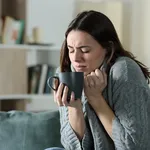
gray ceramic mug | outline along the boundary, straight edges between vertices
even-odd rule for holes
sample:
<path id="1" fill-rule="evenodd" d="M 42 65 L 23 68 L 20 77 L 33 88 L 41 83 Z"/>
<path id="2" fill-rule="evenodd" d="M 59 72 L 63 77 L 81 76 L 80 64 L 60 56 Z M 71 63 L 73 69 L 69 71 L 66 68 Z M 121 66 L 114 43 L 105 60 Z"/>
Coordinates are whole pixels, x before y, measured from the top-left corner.
<path id="1" fill-rule="evenodd" d="M 75 95 L 75 99 L 81 99 L 83 87 L 84 85 L 84 73 L 82 72 L 61 72 L 57 74 L 59 75 L 57 76 L 52 76 L 48 78 L 47 83 L 49 87 L 55 91 L 57 91 L 58 86 L 57 88 L 54 88 L 53 85 L 53 79 L 57 79 L 59 83 L 63 83 L 65 85 L 69 88 L 67 100 L 68 101 L 70 100 L 71 92 L 73 91 Z"/>

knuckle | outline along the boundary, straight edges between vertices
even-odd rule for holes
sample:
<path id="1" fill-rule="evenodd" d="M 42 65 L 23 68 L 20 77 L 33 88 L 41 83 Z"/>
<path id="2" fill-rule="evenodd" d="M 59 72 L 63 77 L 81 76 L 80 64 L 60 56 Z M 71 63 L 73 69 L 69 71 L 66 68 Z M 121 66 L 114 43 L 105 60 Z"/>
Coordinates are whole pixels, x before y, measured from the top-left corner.
<path id="1" fill-rule="evenodd" d="M 91 75 L 95 75 L 95 73 L 93 72 L 91 72 Z"/>
<path id="2" fill-rule="evenodd" d="M 90 74 L 88 74 L 87 77 L 88 78 L 92 75 Z"/>
<path id="3" fill-rule="evenodd" d="M 65 106 L 67 102 L 66 103 L 66 99 L 63 99 L 62 102 Z"/>
<path id="4" fill-rule="evenodd" d="M 61 98 L 60 94 L 56 94 L 56 99 L 58 100 L 62 99 Z"/>
<path id="5" fill-rule="evenodd" d="M 100 82 L 96 82 L 95 84 L 96 86 L 100 86 Z"/>
<path id="6" fill-rule="evenodd" d="M 105 85 L 105 81 L 102 81 L 102 85 Z"/>
<path id="7" fill-rule="evenodd" d="M 104 80 L 100 80 L 100 85 L 104 85 L 105 84 Z"/>
<path id="8" fill-rule="evenodd" d="M 66 85 L 64 91 L 66 94 L 68 91 L 68 87 Z"/>
<path id="9" fill-rule="evenodd" d="M 92 86 L 94 86 L 94 82 L 92 80 L 90 84 Z"/>

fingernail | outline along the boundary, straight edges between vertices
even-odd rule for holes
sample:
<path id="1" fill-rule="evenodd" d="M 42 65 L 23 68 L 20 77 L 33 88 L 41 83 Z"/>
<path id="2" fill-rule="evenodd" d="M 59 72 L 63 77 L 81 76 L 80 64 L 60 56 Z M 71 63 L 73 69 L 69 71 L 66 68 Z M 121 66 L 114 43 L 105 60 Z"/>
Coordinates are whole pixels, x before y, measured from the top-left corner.
<path id="1" fill-rule="evenodd" d="M 75 99 L 74 98 L 74 94 L 75 95 L 73 91 L 71 93 L 71 98 Z"/>

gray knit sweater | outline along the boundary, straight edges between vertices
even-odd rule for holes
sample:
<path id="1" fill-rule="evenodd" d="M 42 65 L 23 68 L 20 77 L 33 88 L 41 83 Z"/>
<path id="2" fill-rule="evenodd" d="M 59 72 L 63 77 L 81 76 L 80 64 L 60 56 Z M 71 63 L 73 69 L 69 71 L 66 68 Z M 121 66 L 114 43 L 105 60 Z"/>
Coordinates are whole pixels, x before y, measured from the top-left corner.
<path id="1" fill-rule="evenodd" d="M 113 111 L 115 115 L 115 119 L 113 120 L 112 131 L 112 140 L 109 136 L 105 130 L 100 120 L 99 120 L 91 106 L 88 104 L 86 96 L 85 97 L 84 92 L 82 96 L 83 110 L 84 114 L 86 123 L 86 128 L 84 136 L 81 143 L 72 128 L 68 120 L 68 111 L 67 107 L 59 107 L 60 112 L 61 132 L 61 141 L 63 145 L 66 150 L 150 150 L 150 140 L 149 142 L 150 136 L 150 90 L 145 78 L 140 69 L 138 65 L 132 60 L 126 57 L 121 57 L 116 60 L 115 64 L 111 68 L 108 77 L 108 85 L 103 92 L 103 95 L 108 104 Z"/>

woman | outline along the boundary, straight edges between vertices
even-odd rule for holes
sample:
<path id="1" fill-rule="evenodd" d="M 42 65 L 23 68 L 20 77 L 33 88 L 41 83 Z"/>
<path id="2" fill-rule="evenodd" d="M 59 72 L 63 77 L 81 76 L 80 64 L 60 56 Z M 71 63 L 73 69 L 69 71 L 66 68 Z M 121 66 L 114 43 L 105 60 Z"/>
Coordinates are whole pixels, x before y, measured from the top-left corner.
<path id="1" fill-rule="evenodd" d="M 150 110 L 149 112 L 150 104 L 150 90 L 148 85 L 150 73 L 145 65 L 135 59 L 134 56 L 123 48 L 120 42 L 114 27 L 110 20 L 102 13 L 94 11 L 84 11 L 78 15 L 70 24 L 66 32 L 66 38 L 62 47 L 60 63 L 60 71 L 62 72 L 71 71 L 84 72 L 84 89 L 82 99 L 75 100 L 73 91 L 69 103 L 67 102 L 67 98 L 68 87 L 62 84 L 55 83 L 58 88 L 54 94 L 55 98 L 55 102 L 59 105 L 61 128 L 61 142 L 66 150 L 134 150 L 150 150 L 150 144 L 149 140 L 150 136 Z"/>

